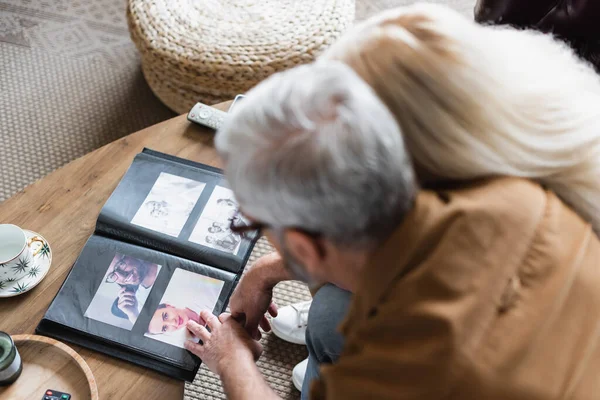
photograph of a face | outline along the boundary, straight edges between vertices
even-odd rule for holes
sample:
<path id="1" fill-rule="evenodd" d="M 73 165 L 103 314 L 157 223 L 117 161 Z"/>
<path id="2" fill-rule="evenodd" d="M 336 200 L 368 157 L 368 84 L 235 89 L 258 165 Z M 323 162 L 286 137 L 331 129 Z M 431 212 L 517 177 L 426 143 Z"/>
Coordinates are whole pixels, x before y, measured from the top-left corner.
<path id="1" fill-rule="evenodd" d="M 198 322 L 200 321 L 199 315 L 202 310 L 208 310 L 212 312 L 219 298 L 224 282 L 220 280 L 208 277 L 178 268 L 174 272 L 172 277 L 159 305 L 153 313 L 145 335 L 146 337 L 179 347 L 184 348 L 184 342 L 193 338 L 197 343 L 198 339 L 193 337 L 186 327 L 187 321 L 192 320 Z"/>
<path id="2" fill-rule="evenodd" d="M 241 243 L 241 239 L 240 235 L 233 233 L 229 228 L 230 224 L 230 220 L 234 217 L 237 207 L 232 191 L 226 188 L 220 186 L 216 186 L 207 203 L 189 239 L 189 241 L 214 249 L 233 254 L 237 254 Z"/>
<path id="3" fill-rule="evenodd" d="M 205 183 L 198 182 L 190 179 L 162 172 L 159 176 L 146 198 L 131 221 L 132 224 L 156 231 L 174 237 L 178 237 L 192 211 L 205 187 Z"/>
<path id="4" fill-rule="evenodd" d="M 117 253 L 110 264 L 96 293 L 85 313 L 85 317 L 109 324 L 127 330 L 132 329 L 150 293 L 162 266 L 129 256 Z"/>

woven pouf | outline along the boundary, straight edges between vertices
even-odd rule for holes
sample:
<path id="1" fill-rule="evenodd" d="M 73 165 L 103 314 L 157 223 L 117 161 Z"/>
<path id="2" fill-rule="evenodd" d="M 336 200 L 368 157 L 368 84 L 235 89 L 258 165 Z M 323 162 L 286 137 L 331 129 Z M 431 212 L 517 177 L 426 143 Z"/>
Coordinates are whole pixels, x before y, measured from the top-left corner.
<path id="1" fill-rule="evenodd" d="M 210 104 L 231 99 L 236 95 L 246 91 L 273 73 L 313 61 L 318 54 L 335 41 L 354 20 L 354 0 L 128 0 L 128 20 L 131 36 L 141 54 L 143 74 L 154 93 L 170 108 L 179 113 L 185 113 L 198 101 Z"/>

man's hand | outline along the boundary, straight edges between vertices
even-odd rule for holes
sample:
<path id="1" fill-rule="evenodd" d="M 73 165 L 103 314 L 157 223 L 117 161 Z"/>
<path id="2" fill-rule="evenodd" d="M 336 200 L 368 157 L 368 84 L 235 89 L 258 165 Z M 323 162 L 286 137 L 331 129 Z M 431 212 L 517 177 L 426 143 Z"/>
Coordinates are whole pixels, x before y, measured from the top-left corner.
<path id="1" fill-rule="evenodd" d="M 241 280 L 231 298 L 229 304 L 232 316 L 237 320 L 245 320 L 244 326 L 247 332 L 256 340 L 260 339 L 261 335 L 258 329 L 259 325 L 266 331 L 270 331 L 270 324 L 265 314 L 268 312 L 273 317 L 277 317 L 277 309 L 274 303 L 272 303 L 273 287 L 280 281 L 290 279 L 289 275 L 284 266 L 283 261 L 279 254 L 275 252 L 260 258 L 246 274 Z"/>
<path id="2" fill-rule="evenodd" d="M 138 301 L 135 292 L 123 286 L 119 292 L 118 296 L 118 300 L 117 307 L 127 315 L 129 320 L 134 324 L 139 314 L 138 307 Z"/>
<path id="3" fill-rule="evenodd" d="M 201 320 L 206 321 L 208 329 L 205 327 L 191 320 L 188 322 L 187 327 L 202 342 L 197 344 L 190 340 L 186 341 L 185 348 L 201 358 L 202 360 L 212 372 L 221 375 L 227 370 L 229 365 L 233 363 L 256 362 L 262 353 L 262 345 L 252 339 L 244 329 L 241 324 L 234 320 L 230 314 L 221 314 L 218 319 L 210 312 L 205 310 L 200 313 Z"/>

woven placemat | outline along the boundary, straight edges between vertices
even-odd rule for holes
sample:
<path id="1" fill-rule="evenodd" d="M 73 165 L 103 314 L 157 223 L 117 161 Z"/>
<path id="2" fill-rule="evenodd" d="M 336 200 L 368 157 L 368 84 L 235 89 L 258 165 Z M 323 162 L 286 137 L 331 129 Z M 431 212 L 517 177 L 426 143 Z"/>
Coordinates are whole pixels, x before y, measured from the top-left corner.
<path id="1" fill-rule="evenodd" d="M 280 396 L 285 399 L 299 399 L 300 393 L 294 388 L 291 378 L 292 370 L 295 365 L 307 357 L 306 347 L 285 342 L 281 340 L 271 333 L 263 335 L 261 342 L 264 347 L 264 352 L 257 364 L 265 379 Z M 222 389 L 220 379 L 203 365 L 193 383 L 186 383 L 184 399 L 188 400 L 195 399 L 225 399 L 226 397 Z M 293 281 L 278 284 L 274 291 L 274 297 L 276 304 L 280 307 L 289 304 L 310 299 L 310 293 L 304 283 Z M 258 241 L 250 258 L 248 265 L 250 265 L 258 258 L 273 251 L 272 247 L 264 237 Z"/>

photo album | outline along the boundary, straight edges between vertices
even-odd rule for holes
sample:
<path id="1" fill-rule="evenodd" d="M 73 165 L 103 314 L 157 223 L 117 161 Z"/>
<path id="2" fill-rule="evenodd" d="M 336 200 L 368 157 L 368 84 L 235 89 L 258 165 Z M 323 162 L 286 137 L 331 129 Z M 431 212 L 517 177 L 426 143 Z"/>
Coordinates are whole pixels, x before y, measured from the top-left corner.
<path id="1" fill-rule="evenodd" d="M 183 348 L 186 340 L 196 340 L 185 327 L 189 320 L 199 321 L 199 313 L 207 308 L 217 315 L 226 309 L 228 300 L 243 271 L 257 238 L 242 237 L 230 231 L 230 220 L 235 214 L 237 206 L 231 190 L 227 186 L 221 171 L 216 168 L 145 149 L 136 158 L 99 214 L 94 234 L 88 240 L 64 283 L 37 328 L 37 333 L 79 345 L 150 368 L 177 379 L 193 381 L 201 361 Z"/>

